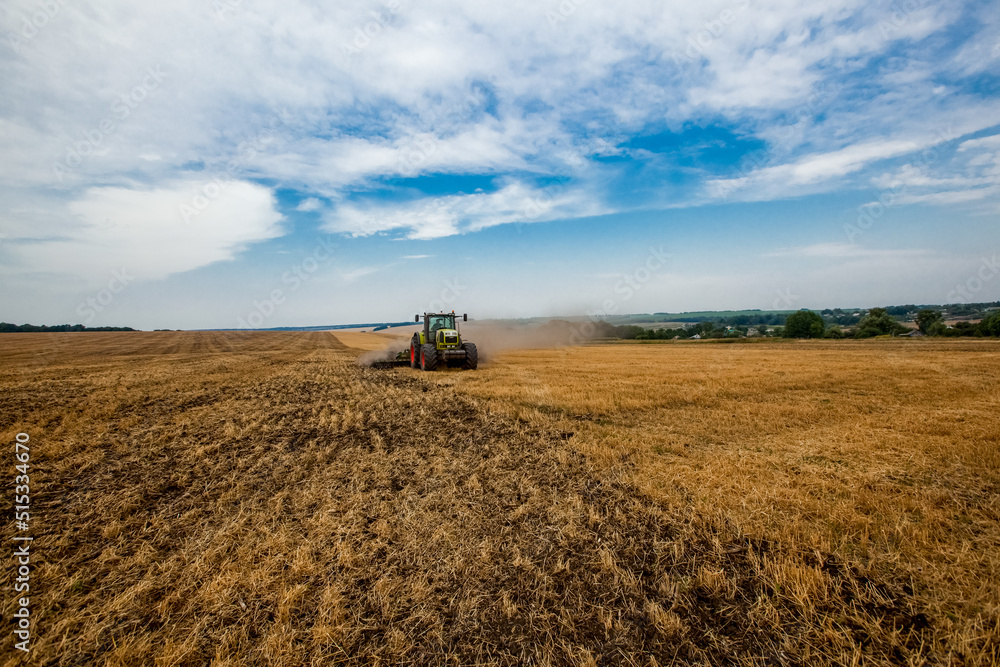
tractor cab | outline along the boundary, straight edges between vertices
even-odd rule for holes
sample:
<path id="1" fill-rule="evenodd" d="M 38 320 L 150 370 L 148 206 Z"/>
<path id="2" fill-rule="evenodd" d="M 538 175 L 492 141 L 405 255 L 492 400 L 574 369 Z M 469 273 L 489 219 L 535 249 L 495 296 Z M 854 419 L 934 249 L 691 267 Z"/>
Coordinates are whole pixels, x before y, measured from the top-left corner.
<path id="1" fill-rule="evenodd" d="M 418 323 L 423 317 L 424 323 L 423 331 L 419 335 L 421 344 L 432 343 L 439 347 L 457 347 L 461 342 L 457 326 L 457 317 L 455 312 L 449 313 L 425 313 L 414 318 Z M 463 315 L 463 321 L 467 321 L 467 315 Z"/>
<path id="2" fill-rule="evenodd" d="M 428 340 L 436 340 L 438 330 L 453 331 L 457 331 L 456 324 L 456 317 L 454 313 L 444 313 L 440 314 L 427 314 L 425 321 L 425 333 Z"/>

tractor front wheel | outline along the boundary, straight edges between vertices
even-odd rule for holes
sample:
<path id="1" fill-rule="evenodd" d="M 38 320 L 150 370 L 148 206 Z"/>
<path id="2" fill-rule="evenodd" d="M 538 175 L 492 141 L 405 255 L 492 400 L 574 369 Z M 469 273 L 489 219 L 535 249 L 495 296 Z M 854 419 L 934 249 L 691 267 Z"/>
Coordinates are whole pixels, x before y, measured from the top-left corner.
<path id="1" fill-rule="evenodd" d="M 425 371 L 432 371 L 436 369 L 438 362 L 436 345 L 428 343 L 421 346 L 421 368 Z"/>
<path id="2" fill-rule="evenodd" d="M 464 343 L 462 346 L 466 353 L 466 356 L 462 366 L 463 369 L 474 370 L 478 368 L 478 353 L 476 345 L 472 343 Z"/>

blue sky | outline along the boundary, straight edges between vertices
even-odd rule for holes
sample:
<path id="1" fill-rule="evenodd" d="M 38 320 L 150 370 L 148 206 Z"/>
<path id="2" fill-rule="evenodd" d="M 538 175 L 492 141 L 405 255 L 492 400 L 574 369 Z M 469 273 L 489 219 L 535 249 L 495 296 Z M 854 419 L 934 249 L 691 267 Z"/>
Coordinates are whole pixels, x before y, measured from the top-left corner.
<path id="1" fill-rule="evenodd" d="M 443 306 L 484 318 L 714 309 L 827 307 L 1000 300 L 1000 272 L 992 271 L 1000 243 L 1000 11 L 990 2 L 844 1 L 804 7 L 784 0 L 729 0 L 699 3 L 629 2 L 625 7 L 588 0 L 492 4 L 402 0 L 336 3 L 217 0 L 146 6 L 137 3 L 15 0 L 2 9 L 0 128 L 0 320 L 177 328 L 284 326 L 408 319 L 416 311 Z"/>

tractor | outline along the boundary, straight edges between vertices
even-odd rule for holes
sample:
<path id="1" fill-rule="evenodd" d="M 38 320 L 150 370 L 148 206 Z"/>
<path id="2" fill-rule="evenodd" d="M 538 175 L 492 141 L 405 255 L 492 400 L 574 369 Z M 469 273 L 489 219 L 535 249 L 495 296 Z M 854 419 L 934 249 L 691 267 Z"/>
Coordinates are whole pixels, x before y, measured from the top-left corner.
<path id="1" fill-rule="evenodd" d="M 414 333 L 410 343 L 409 360 L 411 367 L 431 371 L 442 365 L 472 370 L 478 368 L 478 352 L 475 344 L 463 340 L 458 330 L 456 313 L 426 313 L 415 316 L 415 322 L 420 322 L 423 317 L 423 330 Z M 468 321 L 468 314 L 462 314 L 462 321 Z"/>

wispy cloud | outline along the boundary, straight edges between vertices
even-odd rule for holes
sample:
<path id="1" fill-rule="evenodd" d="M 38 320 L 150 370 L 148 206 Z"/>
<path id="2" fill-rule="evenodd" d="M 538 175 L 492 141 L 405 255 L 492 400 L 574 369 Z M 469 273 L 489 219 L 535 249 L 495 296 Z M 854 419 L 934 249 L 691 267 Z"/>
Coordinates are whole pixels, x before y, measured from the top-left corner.
<path id="1" fill-rule="evenodd" d="M 1000 151 L 1000 134 L 994 134 L 994 135 L 962 142 L 957 150 L 964 151 L 979 149 L 983 149 Z"/>
<path id="2" fill-rule="evenodd" d="M 556 190 L 531 187 L 519 182 L 512 182 L 494 192 L 454 195 L 445 197 L 425 198 L 400 203 L 371 200 L 361 204 L 343 204 L 326 217 L 326 228 L 332 232 L 360 235 L 369 235 L 385 231 L 400 230 L 410 239 L 432 239 L 509 223 L 531 223 L 558 219 L 599 215 L 608 211 L 593 194 L 580 188 Z"/>
<path id="3" fill-rule="evenodd" d="M 311 212 L 320 210 L 323 206 L 323 204 L 318 198 L 306 198 L 299 203 L 296 207 L 296 210 L 302 212 Z"/>
<path id="4" fill-rule="evenodd" d="M 345 283 L 353 283 L 363 278 L 376 273 L 387 267 L 373 266 L 365 266 L 352 269 L 338 271 L 338 275 Z"/>
<path id="5" fill-rule="evenodd" d="M 797 247 L 783 248 L 763 254 L 763 257 L 772 258 L 812 258 L 835 259 L 868 258 L 901 258 L 925 256 L 929 254 L 927 250 L 919 249 L 878 249 L 868 248 L 855 244 L 833 242 Z"/>
<path id="6" fill-rule="evenodd" d="M 881 190 L 890 193 L 893 204 L 900 205 L 922 204 L 951 206 L 996 199 L 1000 192 L 1000 134 L 961 142 L 954 151 L 925 151 L 915 163 L 907 163 L 893 171 L 880 174 L 872 179 L 873 184 Z"/>

